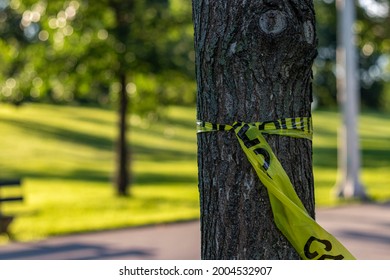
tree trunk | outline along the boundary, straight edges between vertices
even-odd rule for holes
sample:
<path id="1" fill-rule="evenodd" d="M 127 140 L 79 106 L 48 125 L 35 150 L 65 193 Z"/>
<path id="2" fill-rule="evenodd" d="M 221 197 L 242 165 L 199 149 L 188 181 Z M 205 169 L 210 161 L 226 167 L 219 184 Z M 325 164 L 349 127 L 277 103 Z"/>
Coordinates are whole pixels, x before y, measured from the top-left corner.
<path id="1" fill-rule="evenodd" d="M 134 7 L 133 6 L 133 1 L 109 0 L 109 6 L 113 9 L 115 16 L 115 27 L 113 30 L 113 34 L 117 42 L 116 43 L 122 47 L 118 49 L 117 57 L 118 67 L 116 75 L 121 86 L 120 89 L 118 101 L 118 136 L 116 144 L 116 171 L 114 185 L 117 195 L 122 196 L 128 195 L 128 190 L 130 181 L 131 173 L 129 169 L 129 154 L 126 137 L 128 130 L 127 115 L 129 99 L 126 91 L 127 81 L 128 65 L 125 58 L 130 32 L 131 20 Z"/>
<path id="2" fill-rule="evenodd" d="M 339 129 L 338 142 L 338 177 L 336 187 L 338 196 L 347 199 L 358 199 L 367 200 L 368 198 L 363 185 L 360 179 L 360 163 L 361 161 L 359 143 L 359 137 L 357 129 L 357 120 L 359 112 L 359 104 L 360 94 L 358 56 L 354 40 L 355 35 L 353 31 L 353 26 L 355 22 L 356 14 L 355 1 L 341 0 L 337 0 L 338 18 L 338 38 L 337 61 L 337 81 L 338 99 L 342 112 L 342 124 Z"/>
<path id="3" fill-rule="evenodd" d="M 235 121 L 251 122 L 276 120 L 281 118 L 310 116 L 312 96 L 311 87 L 312 72 L 311 67 L 316 54 L 315 20 L 313 2 L 309 0 L 212 0 L 193 0 L 193 16 L 195 31 L 196 70 L 198 89 L 197 116 L 199 120 L 220 124 L 231 124 Z M 266 189 L 259 180 L 241 148 L 233 132 L 213 132 L 198 134 L 198 154 L 199 184 L 201 211 L 201 259 L 296 259 L 300 257 L 274 224 L 272 213 Z M 286 171 L 300 198 L 310 214 L 314 217 L 314 196 L 312 166 L 312 146 L 310 140 L 274 135 L 269 135 L 266 139 Z"/>
<path id="4" fill-rule="evenodd" d="M 127 131 L 127 118 L 128 98 L 126 90 L 126 73 L 121 73 L 120 76 L 121 89 L 120 93 L 118 114 L 119 112 L 118 128 L 117 151 L 116 169 L 117 175 L 116 173 L 115 183 L 116 191 L 119 196 L 124 196 L 128 195 L 129 174 L 128 165 L 128 156 L 127 139 L 126 135 Z"/>

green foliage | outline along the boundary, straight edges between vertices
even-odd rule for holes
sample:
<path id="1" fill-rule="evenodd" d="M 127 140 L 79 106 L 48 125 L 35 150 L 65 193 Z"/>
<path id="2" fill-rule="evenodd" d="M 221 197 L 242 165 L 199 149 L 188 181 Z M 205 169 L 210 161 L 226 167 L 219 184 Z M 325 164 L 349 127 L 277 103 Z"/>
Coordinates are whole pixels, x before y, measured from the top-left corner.
<path id="1" fill-rule="evenodd" d="M 193 104 L 195 100 L 193 33 L 191 18 L 191 3 L 187 1 L 173 0 L 149 0 L 127 1 L 105 0 L 92 2 L 85 0 L 52 1 L 44 0 L 0 0 L 0 58 L 2 62 L 0 66 L 0 100 L 18 104 L 25 101 L 46 101 L 60 103 L 96 103 L 106 105 L 117 99 L 117 95 L 120 89 L 116 74 L 120 67 L 126 68 L 129 93 L 132 97 L 130 111 L 145 115 L 152 111 L 157 112 L 166 104 Z M 389 109 L 389 93 L 386 83 L 390 80 L 389 57 L 390 45 L 388 1 L 380 0 L 358 1 L 358 20 L 355 27 L 360 56 L 361 97 L 363 107 Z M 336 106 L 337 102 L 335 73 L 337 14 L 334 0 L 314 0 L 316 11 L 319 42 L 318 56 L 314 66 L 314 93 L 320 106 Z M 116 25 L 115 7 L 119 7 L 127 24 L 120 28 Z"/>
<path id="2" fill-rule="evenodd" d="M 320 106 L 326 106 L 328 107 L 336 105 L 337 92 L 336 87 L 335 67 L 336 51 L 336 38 L 337 22 L 336 24 L 337 14 L 335 4 L 328 4 L 329 1 L 316 0 L 315 3 L 317 27 L 317 34 L 319 39 L 318 46 L 318 55 L 314 63 L 314 68 L 313 66 L 314 74 L 313 89 L 315 97 L 317 98 Z"/>
<path id="3" fill-rule="evenodd" d="M 194 102 L 195 91 L 194 76 L 192 27 L 190 5 L 179 1 L 146 0 L 128 1 L 105 0 L 92 2 L 87 0 L 53 1 L 41 0 L 37 1 L 1 0 L 0 11 L 0 55 L 3 63 L 0 67 L 0 100 L 18 104 L 25 101 L 47 101 L 59 103 L 67 103 L 71 102 L 108 104 L 115 99 L 120 89 L 116 73 L 123 70 L 127 72 L 130 90 L 129 95 L 137 94 L 138 98 L 131 100 L 132 112 L 143 114 L 155 109 L 157 105 L 181 102 Z M 157 85 L 153 90 L 147 81 Z M 117 18 L 124 24 L 118 25 Z"/>
<path id="4" fill-rule="evenodd" d="M 360 69 L 361 101 L 363 107 L 388 110 L 388 108 L 383 101 L 389 93 L 385 86 L 390 79 L 390 58 L 388 54 L 390 49 L 390 36 L 388 26 L 390 22 L 389 5 L 389 0 L 361 0 L 357 2 L 357 21 L 355 25 L 355 29 L 357 36 L 357 45 L 360 56 L 359 61 Z M 318 56 L 314 65 L 314 92 L 319 102 L 319 106 L 335 106 L 337 103 L 335 68 L 337 41 L 337 17 L 336 4 L 334 0 L 314 0 L 317 20 L 317 30 L 319 39 Z"/>
<path id="5" fill-rule="evenodd" d="M 51 235 L 115 228 L 199 218 L 199 206 L 197 184 L 195 113 L 194 108 L 176 107 L 168 107 L 165 117 L 156 122 L 150 122 L 135 115 L 131 115 L 133 127 L 130 137 L 134 164 L 134 181 L 131 197 L 119 198 L 114 195 L 114 190 L 110 188 L 113 171 L 114 156 L 111 151 L 116 133 L 115 129 L 116 115 L 112 110 L 91 107 L 59 106 L 28 103 L 18 107 L 2 104 L 0 108 L 0 131 L 2 131 L 0 160 L 1 178 L 23 178 L 23 193 L 26 199 L 23 203 L 8 204 L 1 208 L 8 213 L 18 213 L 17 217 L 11 228 L 19 240 L 39 239 Z M 390 162 L 390 115 L 383 113 L 364 113 L 361 117 L 359 123 L 362 151 L 362 182 L 366 187 L 369 195 L 380 201 L 390 199 L 390 176 L 388 169 Z M 340 203 L 333 192 L 337 174 L 337 131 L 340 121 L 339 113 L 330 111 L 316 111 L 313 115 L 314 127 L 313 154 L 316 206 L 333 205 Z"/>

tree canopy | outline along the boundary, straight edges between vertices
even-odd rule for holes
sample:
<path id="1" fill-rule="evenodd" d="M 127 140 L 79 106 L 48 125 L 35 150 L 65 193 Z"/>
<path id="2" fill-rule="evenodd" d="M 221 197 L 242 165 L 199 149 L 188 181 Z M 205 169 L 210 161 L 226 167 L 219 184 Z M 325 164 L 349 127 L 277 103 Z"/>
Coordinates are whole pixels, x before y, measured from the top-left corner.
<path id="1" fill-rule="evenodd" d="M 11 102 L 17 104 L 26 101 L 40 101 L 62 103 L 75 102 L 82 103 L 115 104 L 120 90 L 120 84 L 114 76 L 120 64 L 124 62 L 128 76 L 126 89 L 131 101 L 131 110 L 136 113 L 144 114 L 158 110 L 161 105 L 173 103 L 195 104 L 195 91 L 193 33 L 190 1 L 170 0 L 146 0 L 128 1 L 106 0 L 97 1 L 83 0 L 0 0 L 0 101 Z M 357 0 L 358 18 L 354 28 L 357 34 L 356 42 L 360 52 L 361 104 L 366 107 L 390 110 L 390 35 L 389 0 Z M 335 0 L 314 0 L 317 20 L 317 31 L 319 39 L 318 55 L 314 67 L 314 95 L 320 106 L 333 106 L 337 104 L 335 71 L 337 17 Z M 129 36 L 123 37 L 115 33 L 122 31 L 115 28 L 115 5 L 121 5 L 121 9 L 128 9 Z"/>
<path id="2" fill-rule="evenodd" d="M 0 54 L 2 62 L 0 66 L 1 100 L 18 104 L 23 101 L 80 102 L 91 102 L 107 104 L 116 99 L 121 86 L 115 78 L 115 72 L 120 67 L 126 67 L 129 77 L 126 89 L 131 98 L 132 109 L 139 113 L 147 112 L 161 104 L 176 102 L 194 102 L 195 85 L 193 81 L 194 77 L 192 28 L 191 23 L 191 7 L 178 0 L 150 0 L 128 1 L 105 0 L 99 1 L 77 0 L 68 1 L 50 0 L 29 1 L 11 0 L 0 0 Z M 128 30 L 122 30 L 115 25 L 115 9 L 119 4 L 119 8 L 128 12 L 124 14 Z M 125 36 L 116 33 L 130 34 Z"/>

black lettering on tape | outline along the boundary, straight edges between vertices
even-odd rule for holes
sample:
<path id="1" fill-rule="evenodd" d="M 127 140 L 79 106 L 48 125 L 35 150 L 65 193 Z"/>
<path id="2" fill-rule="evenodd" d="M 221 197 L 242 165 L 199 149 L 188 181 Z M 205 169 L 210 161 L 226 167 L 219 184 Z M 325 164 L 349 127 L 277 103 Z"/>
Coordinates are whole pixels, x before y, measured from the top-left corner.
<path id="1" fill-rule="evenodd" d="M 264 122 L 263 122 L 258 125 L 258 129 L 261 131 L 265 131 L 265 126 L 268 124 L 272 124 L 274 125 L 274 129 L 278 130 L 281 127 L 279 122 L 277 121 L 266 121 Z"/>
<path id="2" fill-rule="evenodd" d="M 264 161 L 263 168 L 266 170 L 268 170 L 270 166 L 270 155 L 266 149 L 262 148 L 258 148 L 254 150 L 254 153 L 257 155 L 262 155 L 264 157 Z"/>
<path id="3" fill-rule="evenodd" d="M 260 144 L 260 142 L 257 138 L 250 140 L 246 133 L 249 129 L 251 127 L 247 124 L 246 124 L 239 130 L 238 135 L 242 141 L 243 141 L 245 146 L 248 148 L 250 148 L 258 144 Z"/>
<path id="4" fill-rule="evenodd" d="M 310 249 L 313 242 L 318 242 L 324 245 L 325 247 L 324 249 L 328 252 L 332 250 L 332 245 L 330 241 L 326 240 L 319 239 L 313 236 L 311 236 L 306 243 L 304 247 L 304 252 L 305 256 L 309 259 L 314 259 L 320 254 L 316 251 L 312 252 Z M 319 260 L 332 259 L 336 260 L 340 260 L 344 259 L 344 255 L 336 255 L 336 256 L 324 254 L 317 259 Z"/>

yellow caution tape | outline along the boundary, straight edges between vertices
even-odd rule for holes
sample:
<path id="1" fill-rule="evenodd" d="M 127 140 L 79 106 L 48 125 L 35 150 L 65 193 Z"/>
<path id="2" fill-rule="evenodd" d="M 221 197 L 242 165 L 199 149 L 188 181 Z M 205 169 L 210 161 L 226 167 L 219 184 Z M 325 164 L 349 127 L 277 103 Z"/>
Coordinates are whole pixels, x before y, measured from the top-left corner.
<path id="1" fill-rule="evenodd" d="M 270 121 L 250 123 L 250 125 L 255 126 L 263 133 L 270 134 L 275 134 L 294 137 L 301 138 L 306 138 L 310 140 L 312 139 L 312 123 L 310 117 L 302 117 L 298 118 L 287 118 L 281 119 L 274 121 Z M 220 131 L 228 131 L 233 129 L 233 126 L 229 125 L 218 124 L 214 124 L 209 122 L 197 121 L 197 132 L 199 133 L 203 132 Z"/>
<path id="2" fill-rule="evenodd" d="M 333 259 L 338 260 L 347 259 L 352 260 L 356 258 L 334 237 L 319 225 L 309 214 L 296 193 L 294 188 L 288 176 L 263 136 L 262 133 L 285 135 L 294 137 L 312 139 L 312 129 L 311 118 L 306 117 L 302 118 L 288 118 L 270 122 L 245 123 L 237 122 L 232 125 L 226 125 L 214 124 L 207 122 L 197 121 L 197 133 L 215 131 L 225 131 L 234 130 L 238 140 L 249 161 L 252 165 L 261 181 L 267 188 L 273 213 L 275 224 L 296 250 L 302 259 L 313 260 Z"/>

